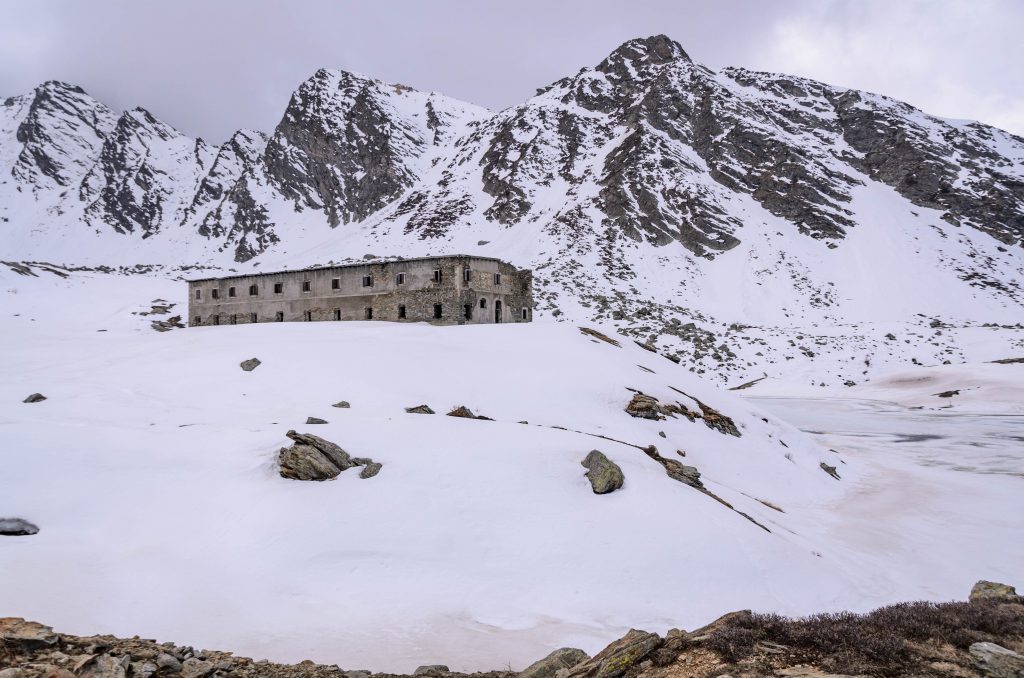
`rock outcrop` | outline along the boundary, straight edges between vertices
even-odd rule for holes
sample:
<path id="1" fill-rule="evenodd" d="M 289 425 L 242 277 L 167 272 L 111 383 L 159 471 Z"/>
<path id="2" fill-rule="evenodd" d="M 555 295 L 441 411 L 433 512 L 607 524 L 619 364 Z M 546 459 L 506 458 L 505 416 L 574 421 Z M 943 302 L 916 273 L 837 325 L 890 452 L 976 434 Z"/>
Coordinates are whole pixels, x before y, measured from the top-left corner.
<path id="1" fill-rule="evenodd" d="M 30 522 L 20 518 L 0 518 L 0 535 L 5 536 L 27 536 L 36 534 L 40 531 L 37 526 Z"/>
<path id="2" fill-rule="evenodd" d="M 990 600 L 1000 600 L 1012 602 L 1020 602 L 1024 603 L 1024 596 L 1017 594 L 1015 587 L 1000 583 L 983 580 L 979 580 L 973 586 L 969 596 L 969 601 Z"/>
<path id="3" fill-rule="evenodd" d="M 529 666 L 520 673 L 518 678 L 556 678 L 560 671 L 573 668 L 590 659 L 589 655 L 581 649 L 567 647 L 558 649 Z"/>
<path id="4" fill-rule="evenodd" d="M 598 450 L 592 450 L 580 464 L 589 470 L 585 473 L 595 494 L 606 494 L 622 488 L 624 481 L 624 476 L 619 466 L 614 463 Z"/>
<path id="5" fill-rule="evenodd" d="M 358 466 L 344 450 L 336 444 L 314 435 L 298 433 L 291 429 L 286 435 L 295 442 L 291 447 L 281 449 L 279 455 L 280 476 L 296 480 L 310 480 L 319 481 L 332 479 L 345 470 Z"/>
<path id="6" fill-rule="evenodd" d="M 436 414 L 429 406 L 425 404 L 407 408 L 405 408 L 406 413 L 427 414 Z"/>
<path id="7" fill-rule="evenodd" d="M 47 399 L 45 396 L 39 393 L 33 393 L 27 397 L 21 402 L 26 403 L 35 403 L 43 401 Z"/>

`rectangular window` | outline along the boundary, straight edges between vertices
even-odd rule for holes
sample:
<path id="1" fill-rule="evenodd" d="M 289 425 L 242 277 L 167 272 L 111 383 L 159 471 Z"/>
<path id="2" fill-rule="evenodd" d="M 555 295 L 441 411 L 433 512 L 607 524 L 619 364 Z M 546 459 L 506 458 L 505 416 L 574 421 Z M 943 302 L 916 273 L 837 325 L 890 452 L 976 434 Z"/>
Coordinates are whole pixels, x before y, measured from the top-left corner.
<path id="1" fill-rule="evenodd" d="M 436 320 L 442 318 L 442 304 L 435 304 L 433 307 L 433 316 Z"/>
<path id="2" fill-rule="evenodd" d="M 373 280 L 372 276 L 368 275 L 367 276 L 363 276 L 362 281 L 362 287 L 373 287 Z"/>
<path id="3" fill-rule="evenodd" d="M 494 276 L 494 283 L 497 287 L 501 285 L 501 274 L 499 273 L 495 273 Z"/>
<path id="4" fill-rule="evenodd" d="M 473 309 L 472 305 L 466 304 L 468 305 L 464 305 L 464 318 L 467 320 L 472 320 L 472 309 Z"/>
<path id="5" fill-rule="evenodd" d="M 340 289 L 340 279 L 338 278 L 333 278 L 331 282 L 331 289 L 336 290 Z"/>
<path id="6" fill-rule="evenodd" d="M 404 305 L 399 305 L 398 308 L 398 318 L 401 319 L 405 319 L 406 317 L 406 306 Z"/>
<path id="7" fill-rule="evenodd" d="M 275 313 L 275 322 L 283 322 L 284 318 L 284 313 L 279 311 Z"/>
<path id="8" fill-rule="evenodd" d="M 278 282 L 274 284 L 274 293 L 277 294 L 282 294 L 283 292 L 283 284 L 282 282 Z"/>
<path id="9" fill-rule="evenodd" d="M 442 271 L 439 269 L 435 269 L 433 272 L 433 282 L 438 283 L 442 282 Z"/>
<path id="10" fill-rule="evenodd" d="M 211 291 L 211 298 L 214 299 L 218 299 L 219 297 L 219 289 L 215 288 L 214 287 Z"/>
<path id="11" fill-rule="evenodd" d="M 196 289 L 195 292 L 195 299 L 200 300 L 201 298 L 201 289 Z"/>
<path id="12" fill-rule="evenodd" d="M 252 284 L 254 285 L 250 285 L 249 290 L 249 296 L 258 296 L 258 285 Z"/>
<path id="13" fill-rule="evenodd" d="M 196 316 L 194 319 L 193 325 L 195 326 L 199 326 L 202 324 L 202 320 L 201 316 Z"/>
<path id="14" fill-rule="evenodd" d="M 233 287 L 229 287 L 228 294 L 229 298 L 233 298 L 236 297 L 236 287 L 232 286 Z"/>
<path id="15" fill-rule="evenodd" d="M 368 321 L 373 319 L 373 309 L 371 308 L 366 308 L 365 311 L 365 317 Z"/>
<path id="16" fill-rule="evenodd" d="M 304 311 L 303 316 L 305 321 L 311 321 L 312 319 L 312 315 L 311 311 Z"/>
<path id="17" fill-rule="evenodd" d="M 527 317 L 528 312 L 526 308 L 523 308 L 522 311 L 522 318 L 523 320 L 527 320 L 528 315 Z"/>
<path id="18" fill-rule="evenodd" d="M 250 316 L 250 322 L 253 323 L 257 323 L 258 321 L 258 317 L 256 313 L 251 313 Z"/>
<path id="19" fill-rule="evenodd" d="M 469 267 L 465 267 L 463 271 L 463 278 L 464 282 L 470 282 L 471 280 L 471 270 Z"/>
<path id="20" fill-rule="evenodd" d="M 341 319 L 341 310 L 339 309 L 335 309 L 333 313 L 334 313 L 334 320 L 336 321 L 340 321 Z"/>
<path id="21" fill-rule="evenodd" d="M 305 280 L 302 284 L 302 292 L 310 292 L 311 290 L 311 281 L 307 280 Z"/>
<path id="22" fill-rule="evenodd" d="M 396 276 L 396 283 L 397 285 L 401 285 L 405 284 L 406 276 L 406 275 L 403 271 L 402 273 L 398 273 Z"/>

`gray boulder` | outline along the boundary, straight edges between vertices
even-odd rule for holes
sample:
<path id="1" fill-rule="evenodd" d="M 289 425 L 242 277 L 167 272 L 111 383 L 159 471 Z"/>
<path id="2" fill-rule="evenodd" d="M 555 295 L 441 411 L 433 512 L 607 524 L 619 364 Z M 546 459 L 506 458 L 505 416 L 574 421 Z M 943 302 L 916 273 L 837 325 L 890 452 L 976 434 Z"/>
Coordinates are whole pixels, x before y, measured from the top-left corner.
<path id="1" fill-rule="evenodd" d="M 307 417 L 306 424 L 309 425 L 327 424 L 328 422 L 325 420 L 320 418 L 309 416 L 311 417 Z"/>
<path id="2" fill-rule="evenodd" d="M 39 393 L 33 393 L 26 398 L 21 402 L 26 403 L 35 403 L 43 401 L 47 399 L 46 397 Z"/>
<path id="3" fill-rule="evenodd" d="M 169 672 L 176 673 L 181 670 L 181 662 L 171 654 L 165 653 L 160 653 L 156 658 L 156 664 L 159 669 L 163 669 Z"/>
<path id="4" fill-rule="evenodd" d="M 350 408 L 350 403 L 347 401 L 340 401 L 332 405 L 332 407 L 339 408 L 346 408 L 344 409 Z"/>
<path id="5" fill-rule="evenodd" d="M 435 676 L 450 673 L 449 667 L 445 665 L 423 665 L 416 668 L 413 675 L 418 676 Z"/>
<path id="6" fill-rule="evenodd" d="M 377 475 L 382 468 L 382 464 L 377 462 L 370 461 L 370 462 L 366 464 L 360 473 L 360 478 L 367 479 Z"/>
<path id="7" fill-rule="evenodd" d="M 1024 656 L 994 643 L 983 642 L 973 644 L 969 647 L 969 651 L 975 662 L 976 667 L 985 675 L 991 678 L 1024 678 Z"/>
<path id="8" fill-rule="evenodd" d="M 425 405 L 419 405 L 415 407 L 405 408 L 406 413 L 429 414 L 436 414 L 429 406 Z"/>
<path id="9" fill-rule="evenodd" d="M 246 372 L 251 372 L 262 363 L 258 358 L 252 358 L 242 361 L 239 366 Z"/>
<path id="10" fill-rule="evenodd" d="M 829 465 L 824 462 L 820 462 L 820 468 L 834 478 L 838 480 L 841 479 L 837 471 L 837 467 Z"/>
<path id="11" fill-rule="evenodd" d="M 594 493 L 599 494 L 609 493 L 621 488 L 624 482 L 624 475 L 619 467 L 598 450 L 592 450 L 580 464 L 589 470 L 585 474 L 590 482 Z"/>
<path id="12" fill-rule="evenodd" d="M 292 429 L 285 434 L 291 439 L 297 443 L 310 446 L 315 448 L 319 451 L 333 464 L 341 471 L 351 468 L 358 465 L 351 458 L 341 447 L 331 442 L 317 436 L 311 434 L 297 433 Z"/>
<path id="13" fill-rule="evenodd" d="M 561 648 L 554 651 L 542 659 L 530 665 L 519 674 L 519 678 L 554 678 L 559 670 L 570 669 L 589 659 L 589 655 L 582 650 L 575 648 Z"/>
<path id="14" fill-rule="evenodd" d="M 5 536 L 23 536 L 38 534 L 39 528 L 35 525 L 20 518 L 0 518 L 0 535 Z"/>
<path id="15" fill-rule="evenodd" d="M 23 618 L 9 617 L 0 619 L 0 646 L 7 646 L 25 652 L 32 652 L 56 645 L 59 637 L 54 633 L 52 628 L 35 622 L 27 621 Z"/>
<path id="16" fill-rule="evenodd" d="M 1024 597 L 1017 594 L 1015 587 L 1000 583 L 980 580 L 972 588 L 969 598 L 970 601 L 987 600 L 1002 600 L 1012 602 L 1024 602 Z"/>
<path id="17" fill-rule="evenodd" d="M 311 445 L 295 444 L 287 448 L 281 448 L 279 455 L 279 472 L 282 477 L 289 479 L 311 481 L 320 481 L 333 479 L 342 471 L 320 451 Z"/>
<path id="18" fill-rule="evenodd" d="M 76 674 L 83 678 L 125 678 L 128 666 L 130 665 L 130 656 L 115 657 L 108 654 L 103 654 L 94 657 L 79 668 Z"/>
<path id="19" fill-rule="evenodd" d="M 633 417 L 656 420 L 664 418 L 663 414 L 663 409 L 656 398 L 640 393 L 636 393 L 625 408 L 625 411 Z"/>
<path id="20" fill-rule="evenodd" d="M 563 674 L 568 678 L 618 678 L 628 671 L 635 670 L 640 663 L 663 644 L 663 639 L 656 634 L 632 629 L 622 638 L 612 643 L 592 658 L 577 665 Z"/>

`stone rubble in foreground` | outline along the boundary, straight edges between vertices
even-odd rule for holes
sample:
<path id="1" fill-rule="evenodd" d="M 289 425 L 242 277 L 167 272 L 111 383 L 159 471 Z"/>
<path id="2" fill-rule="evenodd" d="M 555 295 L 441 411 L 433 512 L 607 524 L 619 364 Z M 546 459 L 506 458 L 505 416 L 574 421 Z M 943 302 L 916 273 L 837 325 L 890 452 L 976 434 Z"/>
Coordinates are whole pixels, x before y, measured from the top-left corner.
<path id="1" fill-rule="evenodd" d="M 819 615 L 797 620 L 742 611 L 730 613 L 693 633 L 672 628 L 665 636 L 633 629 L 593 657 L 576 648 L 559 648 L 520 672 L 504 670 L 467 674 L 452 671 L 444 664 L 419 666 L 412 675 L 431 678 L 618 678 L 682 678 L 688 676 L 781 676 L 820 678 L 851 676 L 987 676 L 991 678 L 1022 678 L 1024 669 L 1024 599 L 1011 586 L 980 580 L 971 591 L 969 602 L 896 604 L 864 615 Z M 0 678 L 162 678 L 216 678 L 222 676 L 341 678 L 386 678 L 398 675 L 352 670 L 305 661 L 291 665 L 257 661 L 227 652 L 192 648 L 137 637 L 122 639 L 107 635 L 82 637 L 56 633 L 50 627 L 19 618 L 0 618 Z"/>

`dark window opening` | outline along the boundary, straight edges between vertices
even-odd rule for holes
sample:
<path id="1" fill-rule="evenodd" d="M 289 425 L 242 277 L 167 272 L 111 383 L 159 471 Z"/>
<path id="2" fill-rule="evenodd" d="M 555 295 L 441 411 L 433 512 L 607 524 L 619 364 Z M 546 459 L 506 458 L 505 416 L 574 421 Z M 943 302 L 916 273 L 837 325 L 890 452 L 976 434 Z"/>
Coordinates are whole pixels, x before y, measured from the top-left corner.
<path id="1" fill-rule="evenodd" d="M 368 275 L 367 276 L 363 276 L 362 281 L 362 287 L 373 287 L 373 280 L 372 276 Z"/>
<path id="2" fill-rule="evenodd" d="M 501 274 L 499 273 L 495 273 L 494 276 L 494 283 L 497 287 L 501 285 Z"/>
<path id="3" fill-rule="evenodd" d="M 527 320 L 528 316 L 528 312 L 526 308 L 523 308 L 522 311 L 522 318 L 523 320 Z"/>
<path id="4" fill-rule="evenodd" d="M 463 276 L 464 282 L 471 282 L 472 272 L 469 267 L 465 267 L 463 271 Z"/>
<path id="5" fill-rule="evenodd" d="M 442 304 L 435 304 L 433 307 L 433 316 L 436 320 L 442 318 Z"/>
<path id="6" fill-rule="evenodd" d="M 398 318 L 401 319 L 405 319 L 406 317 L 406 306 L 404 305 L 399 305 L 398 308 Z"/>
<path id="7" fill-rule="evenodd" d="M 480 301 L 480 308 L 484 310 L 487 306 L 487 302 L 485 298 L 481 298 Z"/>
<path id="8" fill-rule="evenodd" d="M 228 294 L 229 297 L 232 298 L 236 297 L 236 288 L 232 286 L 233 287 L 229 287 Z"/>
<path id="9" fill-rule="evenodd" d="M 405 284 L 406 275 L 403 271 L 403 273 L 398 273 L 396 276 L 396 283 L 397 285 L 401 285 Z"/>
<path id="10" fill-rule="evenodd" d="M 202 321 L 201 316 L 195 316 L 193 325 L 198 326 L 202 325 Z"/>
<path id="11" fill-rule="evenodd" d="M 335 290 L 340 289 L 340 279 L 338 278 L 333 278 L 331 282 L 331 288 Z"/>
<path id="12" fill-rule="evenodd" d="M 279 294 L 283 293 L 283 283 L 279 282 L 274 284 L 274 292 L 275 294 Z"/>
<path id="13" fill-rule="evenodd" d="M 502 304 L 500 300 L 496 300 L 494 305 L 495 315 L 495 323 L 502 323 Z"/>
<path id="14" fill-rule="evenodd" d="M 366 308 L 365 311 L 365 317 L 368 321 L 373 319 L 373 308 Z"/>
<path id="15" fill-rule="evenodd" d="M 472 320 L 472 305 L 468 304 L 464 306 L 464 318 L 467 320 Z"/>
<path id="16" fill-rule="evenodd" d="M 258 286 L 256 285 L 251 285 L 249 288 L 249 295 L 252 296 L 257 296 L 258 294 Z"/>
<path id="17" fill-rule="evenodd" d="M 440 283 L 442 279 L 442 271 L 439 269 L 435 269 L 433 272 L 433 282 Z"/>
<path id="18" fill-rule="evenodd" d="M 341 310 L 339 309 L 335 309 L 334 312 L 334 320 L 336 321 L 340 321 L 341 319 Z"/>
<path id="19" fill-rule="evenodd" d="M 250 322 L 253 323 L 257 323 L 258 321 L 258 317 L 256 313 L 251 313 L 250 316 Z"/>
<path id="20" fill-rule="evenodd" d="M 231 315 L 230 316 L 230 324 L 233 325 L 237 324 L 237 315 L 233 314 Z"/>
<path id="21" fill-rule="evenodd" d="M 215 288 L 211 290 L 211 296 L 214 300 L 219 298 L 219 289 Z"/>
<path id="22" fill-rule="evenodd" d="M 275 322 L 283 322 L 284 318 L 284 313 L 279 311 L 275 313 Z"/>
<path id="23" fill-rule="evenodd" d="M 310 292 L 311 290 L 311 281 L 307 280 L 302 282 L 302 291 L 305 292 Z"/>
<path id="24" fill-rule="evenodd" d="M 311 311 L 306 311 L 303 313 L 304 321 L 311 321 L 312 319 L 312 315 Z"/>
<path id="25" fill-rule="evenodd" d="M 220 320 L 221 320 L 219 315 L 214 315 L 213 318 L 213 324 L 218 326 L 221 324 Z"/>
<path id="26" fill-rule="evenodd" d="M 195 299 L 199 300 L 200 298 L 201 300 L 201 289 L 196 289 L 195 292 Z"/>

